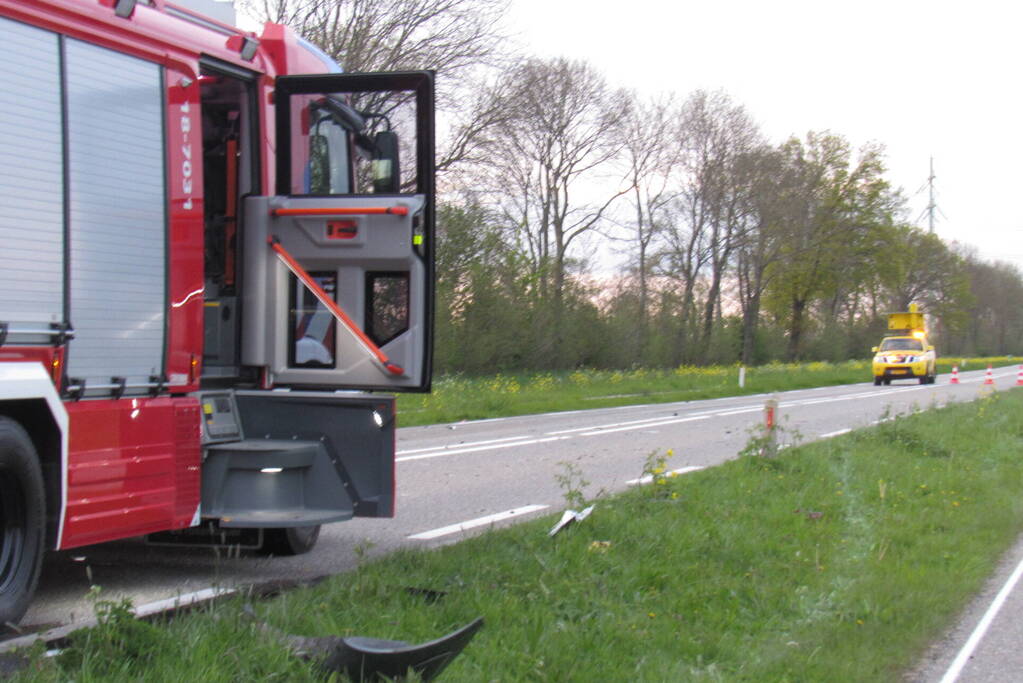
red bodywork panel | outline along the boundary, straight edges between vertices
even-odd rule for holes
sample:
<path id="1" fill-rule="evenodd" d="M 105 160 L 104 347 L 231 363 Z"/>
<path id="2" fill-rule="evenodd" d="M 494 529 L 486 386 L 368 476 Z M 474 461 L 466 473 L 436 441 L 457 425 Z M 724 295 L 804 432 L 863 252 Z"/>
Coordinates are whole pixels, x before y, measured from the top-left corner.
<path id="1" fill-rule="evenodd" d="M 84 401 L 67 404 L 70 428 L 65 523 L 59 548 L 74 547 L 191 525 L 199 504 L 200 474 L 200 411 L 198 401 L 192 398 L 127 398 L 107 401 Z"/>
<path id="2" fill-rule="evenodd" d="M 165 78 L 167 105 L 167 180 L 169 227 L 169 250 L 168 293 L 169 299 L 166 374 L 175 391 L 184 383 L 186 391 L 197 391 L 201 367 L 193 365 L 193 360 L 201 364 L 203 337 L 204 270 L 203 180 L 201 116 L 199 102 L 200 89 L 197 81 L 185 88 L 179 84 L 190 75 L 168 68 Z"/>

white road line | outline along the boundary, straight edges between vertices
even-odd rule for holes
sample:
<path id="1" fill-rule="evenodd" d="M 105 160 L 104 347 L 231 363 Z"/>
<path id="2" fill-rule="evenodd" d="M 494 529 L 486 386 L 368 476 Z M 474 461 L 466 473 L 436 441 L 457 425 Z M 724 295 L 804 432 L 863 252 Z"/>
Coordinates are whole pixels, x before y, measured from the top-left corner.
<path id="1" fill-rule="evenodd" d="M 638 424 L 636 425 L 602 429 L 603 428 L 597 428 L 592 431 L 580 433 L 579 436 L 598 436 L 612 433 L 663 426 L 701 420 L 709 419 L 709 416 L 696 416 L 684 418 L 663 420 L 659 422 L 652 422 L 645 424 Z"/>
<path id="2" fill-rule="evenodd" d="M 917 391 L 931 387 L 930 385 L 921 385 L 892 389 L 871 391 L 841 396 L 831 397 L 819 399 L 808 399 L 797 401 L 781 403 L 781 407 L 797 407 L 864 398 L 870 398 L 878 396 L 887 396 L 898 393 L 903 393 L 909 391 Z"/>
<path id="3" fill-rule="evenodd" d="M 602 430 L 631 425 L 642 425 L 657 422 L 659 423 L 669 419 L 673 419 L 675 416 L 660 416 L 655 417 L 593 426 L 589 426 L 569 429 L 549 432 L 544 433 L 547 435 L 555 435 L 568 434 L 591 431 L 599 429 Z"/>
<path id="4" fill-rule="evenodd" d="M 424 452 L 445 450 L 453 447 L 458 448 L 462 448 L 511 441 L 522 440 L 530 438 L 527 434 L 518 436 L 472 442 L 460 443 L 454 445 L 448 444 L 437 446 L 397 451 L 395 455 L 406 455 Z"/>
<path id="5" fill-rule="evenodd" d="M 566 439 L 567 437 L 558 437 L 554 437 L 517 441 L 509 443 L 502 443 L 470 448 L 457 448 L 430 453 L 426 453 L 396 458 L 394 461 L 399 463 L 403 462 L 435 458 L 461 454 L 470 453 L 532 445 Z"/>
<path id="6" fill-rule="evenodd" d="M 953 683 L 958 677 L 979 643 L 1023 573 L 1023 561 L 1021 561 L 995 598 L 982 618 L 942 679 L 940 683 Z"/>
<path id="7" fill-rule="evenodd" d="M 665 473 L 668 475 L 678 475 L 699 470 L 704 469 L 704 466 L 689 466 L 681 468 Z M 627 481 L 626 484 L 628 485 L 647 484 L 653 482 L 653 475 L 646 475 L 640 478 Z"/>
<path id="8" fill-rule="evenodd" d="M 549 435 L 576 434 L 582 432 L 593 432 L 597 430 L 602 430 L 606 433 L 620 427 L 625 427 L 631 425 L 650 426 L 672 423 L 677 420 L 677 416 L 660 416 L 635 420 L 568 429 L 549 432 L 544 433 Z M 759 405 L 735 410 L 731 410 L 723 412 L 719 409 L 715 410 L 693 412 L 685 416 L 682 421 L 697 418 L 725 416 L 760 411 L 763 407 Z"/>
<path id="9" fill-rule="evenodd" d="M 850 428 L 846 428 L 827 433 L 820 434 L 818 438 L 824 439 L 833 437 L 845 434 L 850 432 L 853 430 Z"/>
<path id="10" fill-rule="evenodd" d="M 475 519 L 408 536 L 409 539 L 420 540 L 429 540 L 497 522 L 548 508 L 548 505 L 529 505 L 525 506 Z"/>
<path id="11" fill-rule="evenodd" d="M 733 410 L 724 412 L 720 412 L 714 413 L 714 416 L 728 416 L 760 411 L 764 409 L 763 406 L 755 406 L 753 407 Z"/>

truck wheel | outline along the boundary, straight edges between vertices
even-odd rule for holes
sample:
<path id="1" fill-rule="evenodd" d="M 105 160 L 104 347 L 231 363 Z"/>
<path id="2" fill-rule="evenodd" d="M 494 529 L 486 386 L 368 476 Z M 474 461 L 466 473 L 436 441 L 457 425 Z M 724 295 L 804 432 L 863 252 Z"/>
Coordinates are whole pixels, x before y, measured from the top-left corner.
<path id="1" fill-rule="evenodd" d="M 27 610 L 38 581 L 44 548 L 45 520 L 44 488 L 40 465 L 33 443 L 20 425 L 7 417 L 0 416 L 0 631 L 5 623 L 17 623 Z"/>
<path id="2" fill-rule="evenodd" d="M 264 529 L 263 553 L 281 556 L 289 556 L 303 554 L 310 551 L 316 544 L 320 531 L 320 525 L 306 527 L 286 528 Z"/>
<path id="3" fill-rule="evenodd" d="M 873 382 L 875 387 L 876 386 L 880 386 L 882 383 L 882 378 L 880 377 L 875 377 Z"/>

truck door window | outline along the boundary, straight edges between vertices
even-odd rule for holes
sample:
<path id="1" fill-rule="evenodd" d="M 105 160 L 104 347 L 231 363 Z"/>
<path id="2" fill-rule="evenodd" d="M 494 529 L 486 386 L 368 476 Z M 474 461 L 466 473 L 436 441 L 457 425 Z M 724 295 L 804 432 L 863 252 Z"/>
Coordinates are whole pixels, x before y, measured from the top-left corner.
<path id="1" fill-rule="evenodd" d="M 395 272 L 389 273 L 369 272 L 367 276 L 366 290 L 368 299 L 366 310 L 372 313 L 368 316 L 366 332 L 378 346 L 382 346 L 407 330 L 409 326 L 409 276 L 407 272 Z"/>
<path id="2" fill-rule="evenodd" d="M 417 184 L 415 99 L 409 92 L 392 93 L 335 93 L 292 95 L 290 104 L 291 196 L 332 195 L 396 194 L 416 191 Z"/>
<path id="3" fill-rule="evenodd" d="M 311 114 L 316 119 L 310 130 L 309 141 L 309 162 L 307 168 L 306 194 L 321 195 L 345 194 L 351 192 L 349 171 L 348 132 L 325 112 L 314 109 Z"/>
<path id="4" fill-rule="evenodd" d="M 297 367 L 334 368 L 336 363 L 334 358 L 336 323 L 332 315 L 316 298 L 309 290 L 304 287 L 293 277 L 291 281 L 291 305 L 289 309 L 289 366 Z M 310 274 L 319 286 L 332 298 L 336 298 L 337 277 L 335 272 L 315 272 Z"/>

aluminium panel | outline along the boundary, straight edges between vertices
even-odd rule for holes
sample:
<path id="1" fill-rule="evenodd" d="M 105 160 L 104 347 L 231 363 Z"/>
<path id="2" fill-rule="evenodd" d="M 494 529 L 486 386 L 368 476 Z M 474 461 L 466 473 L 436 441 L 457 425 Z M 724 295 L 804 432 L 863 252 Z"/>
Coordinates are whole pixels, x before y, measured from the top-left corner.
<path id="1" fill-rule="evenodd" d="M 69 348 L 68 375 L 104 385 L 113 376 L 125 377 L 132 384 L 163 373 L 166 299 L 166 218 L 163 107 L 161 72 L 157 65 L 70 38 L 66 42 L 66 82 L 68 115 L 70 210 L 70 316 L 76 335 Z"/>
<path id="2" fill-rule="evenodd" d="M 0 97 L 0 243 L 2 247 L 2 265 L 0 269 L 0 321 L 19 323 L 48 323 L 63 321 L 64 263 L 63 251 L 64 228 L 62 135 L 59 48 L 56 34 L 6 19 L 0 19 Z"/>

